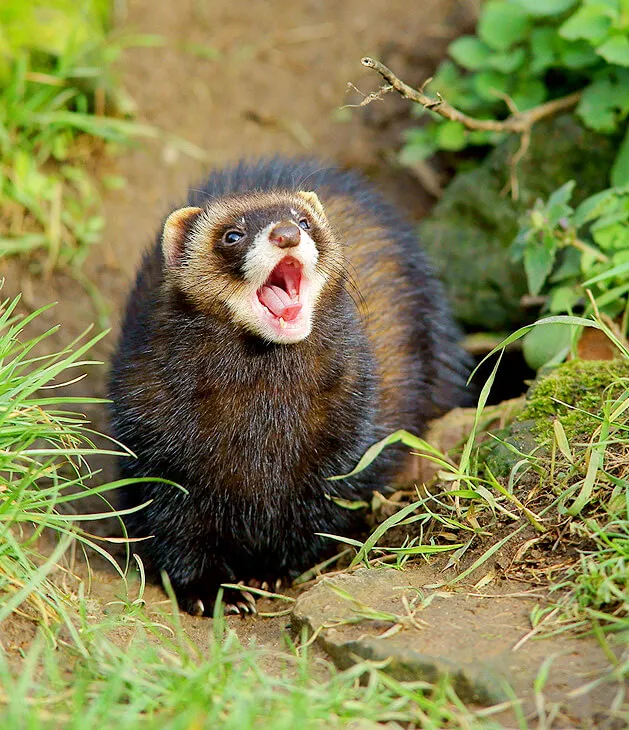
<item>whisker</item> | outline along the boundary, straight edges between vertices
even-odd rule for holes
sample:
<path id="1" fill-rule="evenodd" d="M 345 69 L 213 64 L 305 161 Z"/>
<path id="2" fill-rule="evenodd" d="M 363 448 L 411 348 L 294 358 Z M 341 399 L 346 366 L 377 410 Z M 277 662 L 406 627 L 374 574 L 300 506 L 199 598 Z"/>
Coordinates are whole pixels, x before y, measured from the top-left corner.
<path id="1" fill-rule="evenodd" d="M 347 287 L 347 291 L 351 298 L 362 321 L 366 317 L 368 310 L 367 303 L 354 277 L 343 264 L 339 264 L 331 262 L 320 263 L 320 268 L 325 275 L 332 276 L 336 276 L 346 283 Z"/>
<path id="2" fill-rule="evenodd" d="M 322 166 L 310 172 L 302 177 L 298 183 L 296 183 L 296 189 L 301 189 L 308 180 L 315 175 L 322 172 L 332 168 L 329 166 Z"/>

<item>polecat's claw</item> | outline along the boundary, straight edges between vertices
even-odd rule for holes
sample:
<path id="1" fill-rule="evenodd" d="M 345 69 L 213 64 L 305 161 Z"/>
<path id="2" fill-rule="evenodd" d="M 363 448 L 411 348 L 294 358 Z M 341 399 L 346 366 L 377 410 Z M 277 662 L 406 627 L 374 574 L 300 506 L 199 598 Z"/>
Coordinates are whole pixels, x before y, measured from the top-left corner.
<path id="1" fill-rule="evenodd" d="M 240 613 L 240 609 L 238 607 L 239 604 L 233 605 L 235 604 L 225 604 L 224 613 L 226 615 L 237 615 Z"/>
<path id="2" fill-rule="evenodd" d="M 203 602 L 201 599 L 197 599 L 193 601 L 190 607 L 190 613 L 195 616 L 203 616 L 205 612 L 205 607 Z"/>
<path id="3" fill-rule="evenodd" d="M 249 613 L 253 615 L 257 615 L 256 599 L 250 592 L 246 591 L 242 591 L 242 596 L 247 605 L 249 609 Z"/>

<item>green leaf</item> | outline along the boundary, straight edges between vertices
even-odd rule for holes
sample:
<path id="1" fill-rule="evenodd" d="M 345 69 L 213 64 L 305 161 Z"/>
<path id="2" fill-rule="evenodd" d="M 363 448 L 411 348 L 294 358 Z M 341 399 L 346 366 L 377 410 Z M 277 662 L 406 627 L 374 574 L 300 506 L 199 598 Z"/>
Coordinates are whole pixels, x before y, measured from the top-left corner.
<path id="1" fill-rule="evenodd" d="M 601 60 L 588 41 L 583 40 L 575 41 L 568 41 L 556 36 L 557 46 L 557 51 L 559 55 L 560 64 L 572 69 L 583 69 L 597 64 L 601 65 Z"/>
<path id="2" fill-rule="evenodd" d="M 570 201 L 576 183 L 574 180 L 570 180 L 552 193 L 548 200 L 547 206 L 549 209 L 554 206 L 565 206 Z"/>
<path id="3" fill-rule="evenodd" d="M 588 127 L 600 132 L 613 132 L 616 127 L 616 87 L 606 75 L 595 81 L 586 88 L 577 107 L 577 113 Z"/>
<path id="4" fill-rule="evenodd" d="M 511 97 L 518 110 L 523 111 L 533 108 L 539 105 L 545 101 L 547 92 L 547 88 L 543 82 L 537 79 L 529 78 L 525 78 L 520 80 L 516 87 L 511 93 Z"/>
<path id="5" fill-rule="evenodd" d="M 606 250 L 612 248 L 627 248 L 629 245 L 629 228 L 625 221 L 598 228 L 592 230 L 592 236 L 594 240 L 602 249 Z"/>
<path id="6" fill-rule="evenodd" d="M 629 125 L 626 133 L 612 167 L 611 172 L 611 184 L 617 187 L 623 186 L 629 184 Z"/>
<path id="7" fill-rule="evenodd" d="M 529 31 L 530 23 L 526 12 L 519 6 L 502 2 L 498 0 L 490 0 L 482 6 L 482 13 L 478 25 L 477 32 L 481 39 L 494 49 L 500 51 L 506 50 L 516 43 L 525 39 Z"/>
<path id="8" fill-rule="evenodd" d="M 523 357 L 531 369 L 538 370 L 551 361 L 570 347 L 572 338 L 572 328 L 559 324 L 552 324 L 542 327 L 538 326 L 534 328 L 524 336 L 522 344 Z"/>
<path id="9" fill-rule="evenodd" d="M 552 269 L 556 252 L 556 242 L 553 236 L 547 234 L 541 242 L 530 243 L 524 251 L 524 266 L 527 278 L 530 293 L 535 296 L 539 294 Z"/>
<path id="10" fill-rule="evenodd" d="M 440 65 L 434 78 L 427 91 L 431 95 L 437 92 L 441 93 L 444 97 L 458 108 L 464 111 L 472 112 L 479 107 L 480 103 L 478 98 L 472 88 L 472 82 L 470 77 L 462 73 L 455 63 L 449 60 L 445 60 Z M 421 113 L 425 113 L 423 109 L 420 105 L 415 105 L 415 107 L 422 110 Z"/>
<path id="11" fill-rule="evenodd" d="M 511 73 L 521 67 L 526 58 L 526 52 L 523 48 L 519 47 L 512 50 L 500 53 L 494 53 L 487 59 L 486 66 L 506 74 Z"/>
<path id="12" fill-rule="evenodd" d="M 571 180 L 553 192 L 549 198 L 546 208 L 546 214 L 548 221 L 548 225 L 552 227 L 556 226 L 562 218 L 567 218 L 572 214 L 573 210 L 568 204 L 572 196 L 572 193 L 575 186 L 575 181 Z"/>
<path id="13" fill-rule="evenodd" d="M 476 37 L 467 35 L 459 38 L 449 45 L 448 50 L 450 55 L 460 66 L 473 71 L 479 70 L 486 67 L 487 62 L 492 53 L 490 47 L 482 41 Z"/>
<path id="14" fill-rule="evenodd" d="M 545 27 L 536 28 L 532 31 L 530 41 L 532 58 L 530 65 L 530 70 L 533 75 L 538 75 L 553 65 L 556 57 L 555 48 L 556 33 L 554 29 Z"/>
<path id="15" fill-rule="evenodd" d="M 559 35 L 568 40 L 575 40 L 584 39 L 597 43 L 605 37 L 612 24 L 608 9 L 598 4 L 584 5 L 566 21 L 559 29 Z"/>
<path id="16" fill-rule="evenodd" d="M 582 202 L 577 208 L 575 212 L 574 223 L 577 228 L 598 217 L 615 205 L 616 190 L 608 189 L 589 197 Z"/>
<path id="17" fill-rule="evenodd" d="M 551 313 L 554 314 L 571 311 L 581 298 L 580 294 L 574 287 L 568 286 L 563 286 L 553 289 L 553 290 L 549 300 L 548 308 Z"/>
<path id="18" fill-rule="evenodd" d="M 400 161 L 402 164 L 411 166 L 432 156 L 437 151 L 438 147 L 436 140 L 436 127 L 433 125 L 428 125 L 422 128 L 409 130 L 406 134 L 407 143 L 402 149 L 399 156 Z"/>
<path id="19" fill-rule="evenodd" d="M 613 206 L 611 203 L 592 225 L 590 230 L 594 231 L 600 228 L 604 228 L 619 222 L 626 223 L 629 217 L 629 202 L 625 196 L 616 196 L 613 200 Z"/>
<path id="20" fill-rule="evenodd" d="M 564 282 L 568 280 L 577 278 L 581 279 L 581 252 L 575 248 L 570 247 L 563 250 L 561 261 L 552 274 L 549 279 L 550 283 Z"/>
<path id="21" fill-rule="evenodd" d="M 590 287 L 596 283 L 607 280 L 616 276 L 623 276 L 629 272 L 629 261 L 625 261 L 625 262 L 603 272 L 602 273 L 583 282 L 583 287 Z"/>
<path id="22" fill-rule="evenodd" d="M 607 333 L 612 332 L 598 321 L 582 317 L 559 315 L 539 319 L 534 323 L 520 328 L 505 338 L 484 357 L 476 366 L 469 379 L 470 381 L 478 369 L 489 359 L 495 354 L 503 350 L 511 344 L 524 336 L 535 327 L 540 326 L 549 326 L 556 323 L 560 323 L 564 325 L 585 326 L 604 331 Z"/>
<path id="23" fill-rule="evenodd" d="M 527 12 L 529 16 L 536 17 L 547 17 L 561 14 L 575 5 L 578 0 L 511 0 L 517 5 Z"/>
<path id="24" fill-rule="evenodd" d="M 473 80 L 473 85 L 475 90 L 479 97 L 485 101 L 494 102 L 500 100 L 500 93 L 507 93 L 509 81 L 509 77 L 496 71 L 483 71 L 474 75 Z"/>
<path id="25" fill-rule="evenodd" d="M 446 121 L 438 126 L 437 130 L 436 139 L 438 145 L 441 149 L 451 151 L 457 151 L 463 149 L 466 145 L 466 137 L 464 125 L 460 122 L 452 121 Z"/>
<path id="26" fill-rule="evenodd" d="M 597 53 L 610 63 L 625 66 L 629 66 L 629 40 L 625 34 L 616 34 L 596 49 Z"/>

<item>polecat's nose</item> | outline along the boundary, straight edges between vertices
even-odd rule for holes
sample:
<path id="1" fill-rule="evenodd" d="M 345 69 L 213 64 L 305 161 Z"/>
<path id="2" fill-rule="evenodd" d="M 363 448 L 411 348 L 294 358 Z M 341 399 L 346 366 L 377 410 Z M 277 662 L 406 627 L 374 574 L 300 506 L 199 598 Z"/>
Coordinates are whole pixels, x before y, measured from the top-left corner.
<path id="1" fill-rule="evenodd" d="M 276 225 L 271 231 L 269 235 L 269 240 L 275 245 L 281 248 L 288 248 L 297 246 L 300 242 L 300 230 L 298 226 L 291 222 L 283 223 L 283 222 Z"/>

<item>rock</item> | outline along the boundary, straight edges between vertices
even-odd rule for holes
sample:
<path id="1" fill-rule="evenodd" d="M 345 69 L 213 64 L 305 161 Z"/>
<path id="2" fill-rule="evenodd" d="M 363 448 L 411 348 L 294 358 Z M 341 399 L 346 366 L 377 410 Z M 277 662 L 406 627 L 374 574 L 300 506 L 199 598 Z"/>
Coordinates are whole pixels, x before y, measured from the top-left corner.
<path id="1" fill-rule="evenodd" d="M 586 197 L 608 186 L 608 173 L 617 152 L 617 140 L 585 129 L 570 115 L 535 125 L 528 151 L 518 166 L 519 199 L 515 202 L 505 191 L 509 181 L 511 156 L 519 147 L 519 137 L 512 136 L 500 145 L 475 169 L 456 176 L 431 214 L 420 226 L 421 239 L 450 295 L 456 317 L 467 327 L 494 331 L 514 328 L 530 320 L 520 305 L 520 298 L 527 290 L 522 264 L 511 262 L 509 248 L 518 230 L 518 218 L 540 198 L 544 198 L 568 180 L 576 179 L 575 201 L 579 202 Z"/>
<path id="2" fill-rule="evenodd" d="M 436 682 L 447 674 L 460 699 L 465 703 L 490 704 L 516 696 L 523 699 L 522 711 L 526 713 L 535 711 L 534 682 L 545 659 L 555 655 L 543 692 L 546 702 L 558 703 L 569 722 L 561 727 L 591 727 L 590 719 L 598 713 L 607 711 L 617 689 L 603 683 L 577 698 L 573 690 L 609 670 L 608 660 L 595 638 L 578 638 L 565 634 L 545 639 L 518 642 L 531 631 L 530 613 L 540 602 L 540 595 L 528 595 L 526 583 L 503 581 L 491 581 L 487 596 L 478 587 L 448 591 L 433 587 L 444 582 L 444 573 L 428 566 L 413 565 L 402 571 L 391 568 L 361 569 L 322 580 L 298 598 L 293 610 L 291 625 L 294 632 L 306 630 L 341 670 L 364 660 L 382 662 L 382 670 L 401 680 Z M 480 575 L 491 573 L 491 566 L 485 564 Z"/>
<path id="3" fill-rule="evenodd" d="M 359 604 L 390 613 L 405 614 L 401 596 L 417 597 L 427 582 L 434 582 L 436 576 L 431 572 L 418 569 L 402 572 L 391 569 L 360 569 L 354 573 L 323 580 L 297 599 L 293 612 L 291 625 L 296 632 L 306 627 L 310 633 L 320 632 L 317 641 L 340 669 L 348 668 L 358 660 L 387 661 L 385 671 L 401 681 L 423 680 L 435 682 L 445 675 L 450 676 L 455 690 L 464 702 L 490 704 L 507 699 L 501 684 L 506 668 L 500 656 L 485 657 L 466 636 L 458 641 L 453 619 L 464 603 L 463 616 L 476 614 L 476 603 L 459 594 L 436 594 L 431 607 L 421 612 L 420 619 L 432 623 L 428 628 L 419 631 L 411 626 L 388 638 L 382 638 L 382 634 L 393 625 L 393 621 L 371 620 L 360 621 L 356 609 Z M 348 592 L 357 603 L 346 601 L 334 591 L 335 587 Z M 435 634 L 439 634 L 439 641 L 434 642 Z M 445 623 L 449 631 L 442 632 Z"/>

